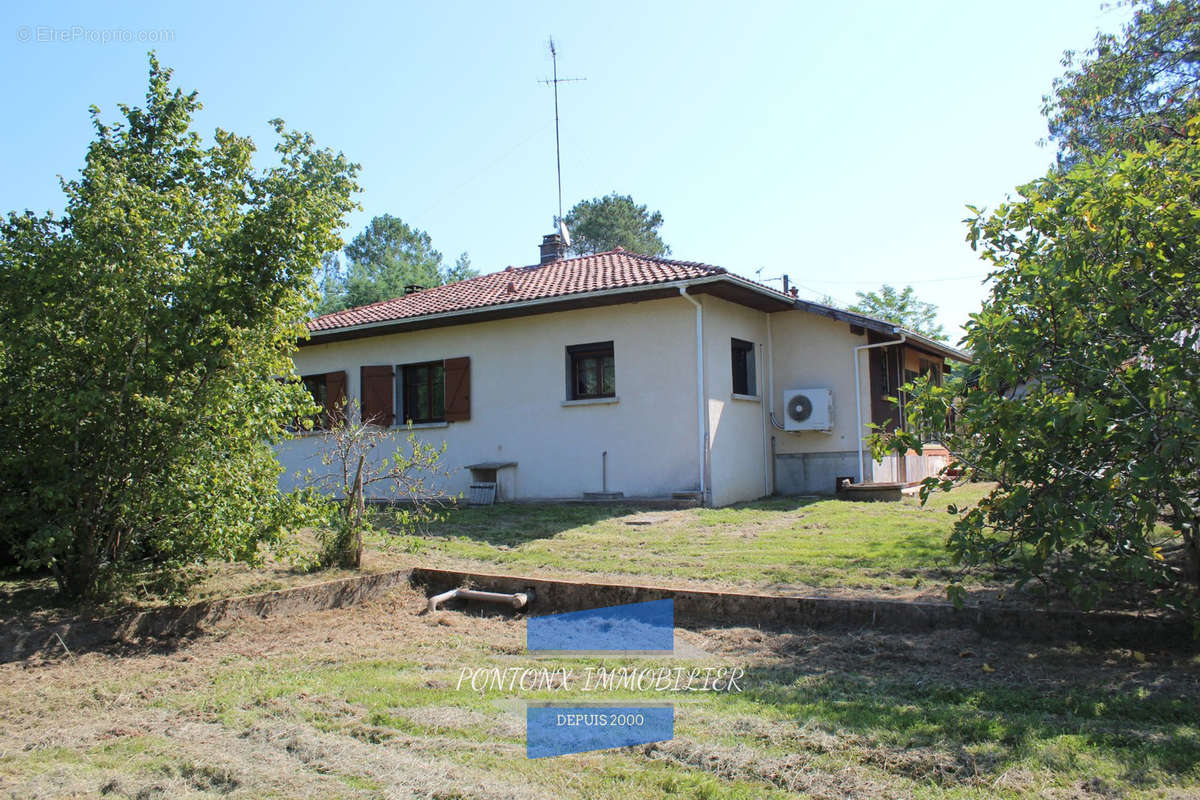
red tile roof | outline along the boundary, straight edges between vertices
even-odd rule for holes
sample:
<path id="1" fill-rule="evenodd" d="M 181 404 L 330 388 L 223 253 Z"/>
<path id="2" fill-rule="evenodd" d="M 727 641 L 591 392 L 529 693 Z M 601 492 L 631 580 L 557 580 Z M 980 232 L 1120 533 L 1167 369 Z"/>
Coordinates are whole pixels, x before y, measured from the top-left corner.
<path id="1" fill-rule="evenodd" d="M 561 260 L 542 265 L 514 268 L 446 285 L 429 288 L 400 297 L 321 316 L 307 322 L 311 332 L 330 331 L 355 326 L 597 291 L 634 287 L 726 274 L 726 269 L 695 262 L 679 261 L 641 255 L 619 249 L 597 254 Z"/>

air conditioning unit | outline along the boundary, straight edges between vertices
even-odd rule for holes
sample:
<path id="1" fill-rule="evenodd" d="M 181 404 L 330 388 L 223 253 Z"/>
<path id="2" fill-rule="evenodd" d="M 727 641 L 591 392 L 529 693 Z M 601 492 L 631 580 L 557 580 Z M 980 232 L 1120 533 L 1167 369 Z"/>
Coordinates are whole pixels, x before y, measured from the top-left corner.
<path id="1" fill-rule="evenodd" d="M 811 389 L 787 390 L 784 393 L 784 429 L 788 431 L 830 431 L 832 427 L 832 390 L 827 388 Z"/>

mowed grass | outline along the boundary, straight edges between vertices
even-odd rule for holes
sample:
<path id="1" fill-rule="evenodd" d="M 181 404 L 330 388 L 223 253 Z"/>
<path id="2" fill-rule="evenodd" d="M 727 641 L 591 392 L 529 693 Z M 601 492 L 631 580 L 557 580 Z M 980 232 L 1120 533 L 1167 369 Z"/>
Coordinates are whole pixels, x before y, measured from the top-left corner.
<path id="1" fill-rule="evenodd" d="M 451 511 L 414 541 L 415 561 L 517 571 L 586 573 L 716 583 L 777 590 L 854 590 L 890 593 L 939 593 L 955 571 L 944 545 L 954 519 L 946 510 L 948 503 L 971 506 L 989 490 L 988 484 L 970 484 L 932 498 L 925 507 L 909 496 L 897 503 L 848 502 L 830 498 L 773 498 L 727 508 L 648 511 L 628 506 L 507 504 Z"/>
<path id="2" fill-rule="evenodd" d="M 943 597 L 945 586 L 957 573 L 944 546 L 953 522 L 946 505 L 972 506 L 990 489 L 990 484 L 970 484 L 933 496 L 925 507 L 913 496 L 894 503 L 847 502 L 829 498 L 775 498 L 724 508 L 657 511 L 617 504 L 501 504 L 489 507 L 451 509 L 417 536 L 384 534 L 370 539 L 361 572 L 378 572 L 416 565 L 568 576 L 803 594 L 881 594 L 905 597 Z M 305 568 L 278 556 L 257 567 L 221 562 L 195 567 L 198 580 L 179 595 L 127 591 L 93 614 L 271 591 L 359 574 L 350 570 Z M 68 614 L 50 577 L 0 577 L 0 619 L 16 617 L 53 621 Z M 966 579 L 967 588 L 990 593 L 1004 585 L 997 576 L 976 573 Z M 296 552 L 315 559 L 318 550 L 312 531 L 302 531 L 295 542 Z M 385 531 L 391 518 L 380 512 L 375 520 Z"/>
<path id="3" fill-rule="evenodd" d="M 692 647 L 688 659 L 532 657 L 525 653 L 523 620 L 451 611 L 419 617 L 425 597 L 405 588 L 386 601 L 292 618 L 248 621 L 173 650 L 90 654 L 48 663 L 0 667 L 0 792 L 22 797 L 256 797 L 625 798 L 778 798 L 796 795 L 835 798 L 1196 797 L 1200 791 L 1200 661 L 1194 655 L 995 642 L 964 631 L 911 635 L 864 632 L 765 631 L 738 627 L 676 632 Z M 524 700 L 675 701 L 674 739 L 651 745 L 533 760 L 525 758 Z M 668 695 L 632 690 L 606 694 L 507 690 L 459 685 L 463 668 L 585 668 L 741 666 L 747 670 L 738 693 Z"/>

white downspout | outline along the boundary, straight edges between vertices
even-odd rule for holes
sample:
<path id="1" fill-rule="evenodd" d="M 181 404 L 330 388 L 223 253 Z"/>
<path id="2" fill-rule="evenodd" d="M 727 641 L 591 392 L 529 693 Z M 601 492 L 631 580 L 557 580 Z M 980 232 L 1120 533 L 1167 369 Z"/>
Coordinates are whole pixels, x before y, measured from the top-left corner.
<path id="1" fill-rule="evenodd" d="M 852 353 L 852 367 L 855 385 L 857 420 L 858 459 L 858 484 L 864 483 L 863 457 L 864 455 L 862 410 L 861 395 L 860 363 L 859 354 L 864 350 L 901 344 L 906 341 L 906 334 L 901 334 L 899 339 L 865 345 L 855 346 Z"/>
<path id="2" fill-rule="evenodd" d="M 786 431 L 785 427 L 778 422 L 775 411 L 774 370 L 773 347 L 773 337 L 771 321 L 771 315 L 767 313 L 767 338 L 768 362 L 768 416 L 771 427 L 780 431 Z M 772 491 L 774 491 L 774 480 L 772 476 Z M 775 465 L 772 461 L 772 473 Z"/>
<path id="3" fill-rule="evenodd" d="M 760 402 L 760 419 L 762 438 L 762 446 L 764 470 L 764 496 L 772 495 L 771 460 L 768 445 L 768 439 L 770 428 L 766 413 L 765 404 Z M 767 380 L 762 374 L 761 367 L 756 374 L 756 390 L 760 398 L 765 393 Z M 761 342 L 758 346 L 760 364 L 766 361 L 766 344 Z"/>
<path id="4" fill-rule="evenodd" d="M 697 432 L 700 504 L 704 506 L 707 495 L 706 474 L 707 432 L 705 422 L 704 360 L 703 339 L 703 305 L 688 293 L 686 284 L 679 287 L 680 294 L 695 306 L 697 387 Z"/>
<path id="5" fill-rule="evenodd" d="M 768 411 L 771 422 L 775 417 L 774 371 L 773 348 L 773 342 L 771 318 L 771 314 L 767 313 L 766 327 L 767 333 L 767 371 Z"/>

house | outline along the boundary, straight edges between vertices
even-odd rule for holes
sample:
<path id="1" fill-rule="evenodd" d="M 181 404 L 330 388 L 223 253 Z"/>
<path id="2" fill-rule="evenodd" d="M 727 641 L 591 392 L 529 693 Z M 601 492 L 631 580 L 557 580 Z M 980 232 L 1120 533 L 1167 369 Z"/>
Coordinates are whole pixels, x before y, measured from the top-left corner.
<path id="1" fill-rule="evenodd" d="M 544 237 L 539 264 L 506 270 L 313 319 L 295 358 L 296 368 L 318 401 L 332 408 L 347 397 L 360 401 L 364 416 L 386 426 L 410 422 L 420 437 L 447 445 L 444 464 L 457 470 L 446 489 L 464 493 L 474 478 L 496 480 L 499 499 L 565 499 L 594 493 L 631 498 L 689 495 L 713 507 L 780 494 L 833 493 L 838 479 L 915 481 L 939 465 L 931 455 L 874 463 L 862 441 L 869 422 L 899 424 L 898 410 L 886 401 L 909 376 L 925 373 L 940 378 L 947 360 L 968 361 L 966 354 L 884 321 L 798 299 L 713 266 L 617 250 L 568 259 L 557 234 Z M 303 434 L 278 446 L 287 487 L 298 470 L 319 469 L 319 436 Z"/>

